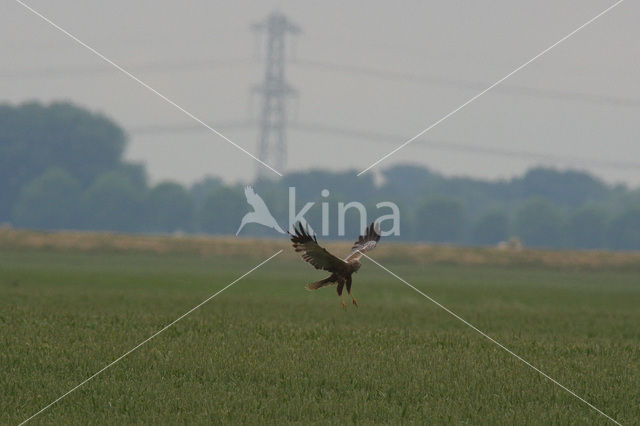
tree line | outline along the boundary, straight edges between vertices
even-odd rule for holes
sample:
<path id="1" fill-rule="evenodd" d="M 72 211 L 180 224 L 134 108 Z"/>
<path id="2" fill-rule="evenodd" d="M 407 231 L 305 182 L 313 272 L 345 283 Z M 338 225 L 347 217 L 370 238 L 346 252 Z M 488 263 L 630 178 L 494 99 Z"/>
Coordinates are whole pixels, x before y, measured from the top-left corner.
<path id="1" fill-rule="evenodd" d="M 354 171 L 334 172 L 319 170 L 290 173 L 277 180 L 264 179 L 253 182 L 254 189 L 265 201 L 275 218 L 286 226 L 290 212 L 289 187 L 296 187 L 296 209 L 308 202 L 316 203 L 305 217 L 316 227 L 322 220 L 322 203 L 326 203 L 332 230 L 337 225 L 335 203 L 357 201 L 365 205 L 372 218 L 376 217 L 376 203 L 391 200 L 401 208 L 401 233 L 397 240 L 474 245 L 493 245 L 514 237 L 531 247 L 640 250 L 640 190 L 621 185 L 610 185 L 585 172 L 535 168 L 516 178 L 495 181 L 445 176 L 421 166 L 397 165 L 383 170 L 380 182 L 376 182 L 370 173 L 357 178 Z M 117 231 L 121 232 L 234 234 L 244 214 L 251 210 L 244 197 L 244 185 L 227 183 L 216 177 L 208 177 L 188 187 L 175 182 L 149 183 L 144 166 L 123 160 L 127 139 L 125 132 L 109 118 L 68 103 L 41 104 L 33 102 L 19 105 L 0 105 L 0 221 L 18 227 L 52 230 L 61 229 Z M 349 239 L 357 234 L 359 219 L 357 210 L 347 213 Z M 242 235 L 275 236 L 274 232 L 253 224 L 243 229 Z"/>

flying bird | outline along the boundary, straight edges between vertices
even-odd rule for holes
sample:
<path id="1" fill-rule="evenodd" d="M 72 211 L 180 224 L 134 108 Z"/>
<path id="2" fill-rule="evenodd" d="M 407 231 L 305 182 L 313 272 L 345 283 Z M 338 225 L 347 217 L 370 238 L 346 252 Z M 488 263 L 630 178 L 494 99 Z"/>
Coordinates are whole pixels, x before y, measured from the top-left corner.
<path id="1" fill-rule="evenodd" d="M 245 188 L 245 196 L 248 204 L 249 204 L 253 207 L 254 211 L 248 213 L 242 218 L 241 223 L 236 233 L 237 236 L 243 227 L 248 223 L 257 223 L 267 227 L 270 227 L 283 234 L 285 233 L 274 218 L 263 200 L 254 190 L 250 185 Z"/>
<path id="2" fill-rule="evenodd" d="M 379 224 L 372 222 L 364 234 L 354 243 L 351 254 L 343 260 L 335 256 L 319 245 L 315 236 L 311 236 L 308 230 L 303 228 L 302 224 L 298 223 L 297 229 L 294 225 L 294 233 L 290 234 L 295 252 L 302 252 L 302 258 L 317 269 L 331 272 L 330 276 L 322 280 L 307 285 L 307 290 L 315 290 L 327 286 L 337 284 L 337 292 L 341 299 L 343 306 L 346 310 L 346 304 L 342 296 L 343 288 L 346 284 L 347 292 L 352 298 L 353 304 L 357 307 L 358 303 L 351 293 L 352 275 L 360 269 L 361 265 L 360 260 L 363 254 L 375 248 L 381 236 Z"/>

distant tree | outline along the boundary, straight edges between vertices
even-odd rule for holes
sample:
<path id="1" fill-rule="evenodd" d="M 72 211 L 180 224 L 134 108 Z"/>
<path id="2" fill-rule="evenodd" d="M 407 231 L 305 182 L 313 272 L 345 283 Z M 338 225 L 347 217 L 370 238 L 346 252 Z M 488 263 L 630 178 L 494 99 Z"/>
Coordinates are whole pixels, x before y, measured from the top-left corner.
<path id="1" fill-rule="evenodd" d="M 81 186 L 69 173 L 58 167 L 49 169 L 43 174 L 23 187 L 14 209 L 13 218 L 17 226 L 41 229 L 70 229 L 78 226 L 78 204 L 81 192 Z"/>
<path id="2" fill-rule="evenodd" d="M 494 245 L 502 241 L 506 241 L 508 237 L 508 218 L 503 212 L 492 210 L 485 213 L 475 224 L 473 230 L 473 241 L 475 244 L 486 245 Z"/>
<path id="3" fill-rule="evenodd" d="M 371 197 L 376 194 L 376 186 L 372 175 L 369 174 L 357 177 L 355 171 L 337 172 L 333 172 L 322 170 L 312 170 L 307 172 L 297 172 L 286 175 L 279 181 L 272 181 L 274 184 L 285 187 L 295 187 L 296 191 L 296 195 L 299 200 L 305 199 L 311 201 L 321 201 L 321 191 L 328 188 L 330 195 L 346 202 L 353 201 L 357 201 L 364 202 Z M 266 187 L 265 182 L 259 182 L 258 188 Z"/>
<path id="4" fill-rule="evenodd" d="M 590 249 L 603 248 L 605 243 L 605 222 L 606 218 L 604 212 L 592 207 L 584 207 L 574 212 L 568 219 L 567 236 L 572 247 L 586 249 Z"/>
<path id="5" fill-rule="evenodd" d="M 113 168 L 110 171 L 128 179 L 131 184 L 138 190 L 143 192 L 148 189 L 148 178 L 145 166 L 142 164 L 127 162 L 121 162 Z"/>
<path id="6" fill-rule="evenodd" d="M 191 195 L 194 201 L 196 209 L 200 209 L 204 203 L 205 199 L 212 193 L 221 188 L 225 186 L 225 185 L 222 179 L 218 177 L 208 176 L 199 181 L 193 184 L 190 190 Z"/>
<path id="7" fill-rule="evenodd" d="M 95 180 L 83 196 L 83 210 L 86 216 L 87 227 L 91 229 L 131 232 L 139 232 L 143 229 L 147 216 L 147 212 L 145 208 L 145 199 L 147 194 L 141 189 L 125 174 L 115 171 L 104 174 Z"/>
<path id="8" fill-rule="evenodd" d="M 309 202 L 316 202 L 306 216 L 316 231 L 322 232 L 323 203 L 328 203 L 329 233 L 336 236 L 338 225 L 338 203 L 360 202 L 367 207 L 368 222 L 376 216 L 375 201 L 392 201 L 402 208 L 402 239 L 417 239 L 438 242 L 493 244 L 507 237 L 507 218 L 514 217 L 513 229 L 528 245 L 558 247 L 566 244 L 587 248 L 606 245 L 618 248 L 635 247 L 634 219 L 628 212 L 640 208 L 640 189 L 631 190 L 624 185 L 611 186 L 586 173 L 542 168 L 531 169 L 521 178 L 492 181 L 461 177 L 448 177 L 416 165 L 396 165 L 382 171 L 382 180 L 378 185 L 372 173 L 357 177 L 354 171 L 335 172 L 323 170 L 290 173 L 279 179 L 259 179 L 252 185 L 284 228 L 289 218 L 289 187 L 295 187 L 297 210 Z M 127 138 L 120 127 L 106 117 L 66 103 L 28 103 L 17 106 L 0 105 L 0 223 L 10 220 L 21 226 L 52 228 L 90 228 L 124 231 L 173 231 L 179 229 L 190 229 L 219 234 L 234 233 L 243 215 L 249 210 L 241 187 L 227 185 L 220 178 L 208 177 L 193 185 L 188 192 L 174 184 L 160 184 L 149 192 L 146 171 L 143 165 L 123 162 L 122 155 Z M 359 227 L 360 211 L 352 208 L 345 213 L 346 231 L 352 237 Z M 608 216 L 615 212 L 627 212 L 617 217 L 607 226 L 600 212 L 582 208 L 586 205 L 599 205 Z M 272 230 L 256 226 L 247 226 L 242 232 L 251 235 L 273 235 Z M 82 192 L 79 203 L 71 201 L 78 190 Z M 425 200 L 422 194 L 447 194 Z M 574 212 L 564 224 L 564 211 Z M 504 214 L 488 211 L 498 205 Z M 68 216 L 61 213 L 69 205 L 72 211 Z M 330 191 L 330 195 L 321 195 L 324 188 Z"/>
<path id="9" fill-rule="evenodd" d="M 395 198 L 399 197 L 409 199 L 415 199 L 415 195 L 419 193 L 426 185 L 435 180 L 441 179 L 441 176 L 431 171 L 425 167 L 407 164 L 403 164 L 389 167 L 381 172 L 384 178 L 383 186 L 379 189 L 381 193 Z"/>
<path id="10" fill-rule="evenodd" d="M 621 209 L 626 210 L 640 208 L 640 188 L 629 190 L 628 188 L 624 187 L 621 191 L 620 188 L 615 188 L 618 203 L 617 204 Z"/>
<path id="11" fill-rule="evenodd" d="M 199 213 L 199 221 L 201 229 L 206 233 L 215 234 L 235 234 L 245 213 L 251 210 L 247 204 L 241 188 L 239 187 L 233 189 L 228 187 L 220 187 L 209 194 L 205 199 Z"/>
<path id="12" fill-rule="evenodd" d="M 464 225 L 463 210 L 462 204 L 457 200 L 442 196 L 438 196 L 426 200 L 422 206 L 418 208 L 415 216 L 414 223 L 415 228 L 414 233 L 417 238 L 424 241 L 444 243 L 445 242 L 455 242 L 460 235 Z"/>
<path id="13" fill-rule="evenodd" d="M 65 170 L 83 186 L 87 186 L 95 177 L 116 166 L 121 158 L 126 139 L 123 130 L 106 117 L 66 103 L 53 103 L 47 106 L 37 103 L 26 103 L 19 106 L 0 105 L 0 221 L 7 220 L 23 186 L 52 167 L 59 167 Z"/>
<path id="14" fill-rule="evenodd" d="M 173 232 L 179 230 L 187 231 L 192 230 L 194 215 L 194 203 L 193 199 L 184 187 L 177 183 L 169 182 L 162 182 L 150 190 L 148 198 L 149 220 L 148 228 L 157 232 Z"/>
<path id="15" fill-rule="evenodd" d="M 550 168 L 536 168 L 528 171 L 522 179 L 512 181 L 515 186 L 520 188 L 520 192 L 523 197 L 542 197 L 556 204 L 576 207 L 585 203 L 586 201 L 598 199 L 606 195 L 608 188 L 603 182 L 584 172 L 570 170 L 568 171 L 560 171 Z"/>
<path id="16" fill-rule="evenodd" d="M 608 228 L 607 235 L 608 244 L 610 248 L 622 250 L 640 250 L 640 208 L 632 208 L 623 212 L 613 219 Z"/>
<path id="17" fill-rule="evenodd" d="M 515 223 L 515 234 L 522 239 L 525 245 L 536 247 L 560 247 L 565 243 L 562 235 L 563 223 L 563 218 L 559 210 L 548 200 L 541 198 L 535 198 L 528 201 L 520 207 L 516 214 Z"/>

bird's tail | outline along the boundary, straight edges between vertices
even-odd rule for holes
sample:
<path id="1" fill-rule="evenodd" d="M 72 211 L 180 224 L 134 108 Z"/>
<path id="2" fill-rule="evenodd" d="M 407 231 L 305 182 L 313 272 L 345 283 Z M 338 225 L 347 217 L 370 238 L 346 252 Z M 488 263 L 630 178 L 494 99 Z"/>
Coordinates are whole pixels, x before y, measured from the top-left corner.
<path id="1" fill-rule="evenodd" d="M 322 287 L 332 285 L 336 283 L 334 278 L 335 277 L 331 276 L 329 277 L 319 281 L 308 284 L 306 287 L 309 290 L 316 290 Z"/>

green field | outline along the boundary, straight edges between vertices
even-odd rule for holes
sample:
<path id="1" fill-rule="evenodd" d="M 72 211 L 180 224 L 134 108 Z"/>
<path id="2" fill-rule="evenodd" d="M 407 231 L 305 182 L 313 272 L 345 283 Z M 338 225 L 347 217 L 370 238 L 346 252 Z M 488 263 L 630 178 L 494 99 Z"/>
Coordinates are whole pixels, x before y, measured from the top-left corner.
<path id="1" fill-rule="evenodd" d="M 343 310 L 333 287 L 309 293 L 303 285 L 324 275 L 283 253 L 34 419 L 34 424 L 303 423 L 610 424 L 604 417 L 544 378 L 367 260 L 355 278 L 353 289 L 361 307 Z M 257 264 L 268 256 L 207 256 L 184 253 L 155 253 L 92 250 L 0 249 L 0 424 L 19 423 Z M 640 276 L 637 269 L 604 268 L 592 270 L 527 266 L 455 265 L 389 261 L 385 265 L 625 425 L 640 423 Z"/>

